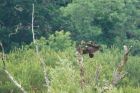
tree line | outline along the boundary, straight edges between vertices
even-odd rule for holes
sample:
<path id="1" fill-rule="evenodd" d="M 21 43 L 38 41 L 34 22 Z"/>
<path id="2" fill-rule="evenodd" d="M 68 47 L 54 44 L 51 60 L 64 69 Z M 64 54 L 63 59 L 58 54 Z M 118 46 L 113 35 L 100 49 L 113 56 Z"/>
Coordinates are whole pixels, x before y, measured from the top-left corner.
<path id="1" fill-rule="evenodd" d="M 59 31 L 63 30 L 66 32 L 70 32 L 72 40 L 76 41 L 87 40 L 94 40 L 98 42 L 99 43 L 104 44 L 108 46 L 117 45 L 119 44 L 121 46 L 126 43 L 129 44 L 137 46 L 136 48 L 140 46 L 139 42 L 140 40 L 140 18 L 139 20 L 140 12 L 140 5 L 139 7 L 140 1 L 138 0 L 1 0 L 0 3 L 0 41 L 4 44 L 2 45 L 6 48 L 6 52 L 16 47 L 20 47 L 22 45 L 30 44 L 32 40 L 31 23 L 32 19 L 32 5 L 34 2 L 35 6 L 35 16 L 34 20 L 35 38 L 38 39 L 41 37 L 46 37 L 44 38 L 48 39 L 49 35 L 53 34 L 57 31 Z"/>

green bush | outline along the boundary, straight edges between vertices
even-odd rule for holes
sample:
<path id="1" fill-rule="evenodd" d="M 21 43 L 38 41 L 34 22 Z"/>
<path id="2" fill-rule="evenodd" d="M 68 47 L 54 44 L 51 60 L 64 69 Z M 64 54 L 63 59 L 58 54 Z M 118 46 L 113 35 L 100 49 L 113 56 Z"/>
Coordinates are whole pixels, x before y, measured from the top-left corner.
<path id="1" fill-rule="evenodd" d="M 73 46 L 73 43 L 71 39 L 70 38 L 70 33 L 69 32 L 59 31 L 60 32 L 56 31 L 55 34 L 50 35 L 48 39 L 48 42 L 47 42 L 50 48 L 55 49 L 53 50 L 59 51 L 60 50 L 61 51 Z"/>

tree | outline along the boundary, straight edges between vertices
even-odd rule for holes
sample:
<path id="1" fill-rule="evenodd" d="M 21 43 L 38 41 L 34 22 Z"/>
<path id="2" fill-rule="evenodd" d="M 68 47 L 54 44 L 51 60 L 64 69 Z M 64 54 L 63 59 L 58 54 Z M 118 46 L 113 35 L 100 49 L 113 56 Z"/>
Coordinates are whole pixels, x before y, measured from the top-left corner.
<path id="1" fill-rule="evenodd" d="M 5 47 L 9 50 L 11 48 L 7 46 L 15 46 L 23 44 L 23 43 L 28 44 L 32 41 L 31 26 L 31 19 L 32 3 L 36 4 L 35 5 L 35 19 L 34 23 L 35 25 L 34 30 L 35 28 L 35 34 L 36 38 L 40 38 L 41 36 L 48 37 L 48 33 L 50 33 L 60 28 L 61 26 L 61 17 L 59 13 L 59 8 L 62 6 L 66 6 L 69 2 L 70 4 L 71 0 L 61 0 L 57 1 L 53 0 L 46 0 L 48 1 L 42 0 L 13 0 L 15 1 L 7 0 L 1 0 L 0 3 L 0 14 L 1 12 L 0 19 L 0 38 L 1 36 L 0 41 L 2 41 Z"/>
<path id="2" fill-rule="evenodd" d="M 73 2 L 66 7 L 64 7 L 61 9 L 64 16 L 67 17 L 71 21 L 70 26 L 74 28 L 74 29 L 69 30 L 72 31 L 75 35 L 75 33 L 77 34 L 78 33 L 77 37 L 79 38 L 79 34 L 82 40 L 84 38 L 91 39 L 95 39 L 103 42 L 109 45 L 110 45 L 114 44 L 112 43 L 119 39 L 121 41 L 127 38 L 126 33 L 129 29 L 130 32 L 132 30 L 133 32 L 136 26 L 137 25 L 132 22 L 136 22 L 137 19 L 139 19 L 135 17 L 138 16 L 139 10 L 136 5 L 136 2 L 137 4 L 138 0 L 115 0 L 85 0 L 74 0 Z"/>

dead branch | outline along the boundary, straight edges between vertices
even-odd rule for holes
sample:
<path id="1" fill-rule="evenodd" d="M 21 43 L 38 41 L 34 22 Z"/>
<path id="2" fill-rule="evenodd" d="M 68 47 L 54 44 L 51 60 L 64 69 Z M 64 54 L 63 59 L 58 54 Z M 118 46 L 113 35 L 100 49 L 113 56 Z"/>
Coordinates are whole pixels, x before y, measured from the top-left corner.
<path id="1" fill-rule="evenodd" d="M 24 89 L 14 78 L 5 68 L 4 71 L 7 75 L 11 82 L 13 82 L 14 85 L 22 91 L 22 93 L 27 93 Z"/>
<path id="2" fill-rule="evenodd" d="M 128 48 L 128 47 L 124 45 L 124 54 L 122 59 L 116 69 L 113 73 L 113 77 L 112 84 L 113 86 L 117 85 L 118 82 L 123 78 L 124 78 L 127 73 L 128 72 L 123 72 L 123 69 L 125 65 L 126 64 L 128 59 L 128 55 L 132 47 Z"/>
<path id="3" fill-rule="evenodd" d="M 46 69 L 46 65 L 44 61 L 44 60 L 39 53 L 38 45 L 37 44 L 35 39 L 34 26 L 34 4 L 32 4 L 32 34 L 33 42 L 35 46 L 36 50 L 36 53 L 40 60 L 41 66 L 43 70 L 45 82 L 47 87 L 48 87 L 50 83 L 48 77 Z"/>
<path id="4" fill-rule="evenodd" d="M 84 70 L 83 57 L 80 52 L 77 51 L 76 53 L 77 57 L 77 62 L 80 68 L 80 75 L 81 79 L 80 80 L 80 85 L 82 89 L 84 86 L 85 81 L 84 76 Z"/>
<path id="5" fill-rule="evenodd" d="M 103 86 L 101 88 L 100 93 L 104 93 L 104 92 L 112 90 L 113 88 L 112 83 L 111 85 L 109 81 L 105 81 Z"/>
<path id="6" fill-rule="evenodd" d="M 2 51 L 3 57 L 2 55 L 3 67 L 4 71 L 10 80 L 12 82 L 13 82 L 14 85 L 22 91 L 22 93 L 27 93 L 24 89 L 14 78 L 8 71 L 7 69 L 6 71 L 6 64 L 5 63 L 6 59 L 5 55 L 4 48 L 1 42 L 0 41 L 0 45 L 2 49 Z"/>
<path id="7" fill-rule="evenodd" d="M 98 81 L 100 76 L 101 66 L 102 65 L 97 65 L 96 68 L 94 80 L 95 81 L 95 85 L 98 85 Z"/>
<path id="8" fill-rule="evenodd" d="M 45 82 L 47 87 L 49 87 L 50 83 L 50 80 L 49 82 L 47 71 L 45 66 L 47 65 L 45 64 L 44 59 L 40 58 L 41 64 L 43 70 Z"/>
<path id="9" fill-rule="evenodd" d="M 132 47 L 128 48 L 128 47 L 124 45 L 124 53 L 123 57 L 120 62 L 119 64 L 113 73 L 113 78 L 112 76 L 113 79 L 111 83 L 108 83 L 104 84 L 101 90 L 101 93 L 106 92 L 104 91 L 110 90 L 115 86 L 117 85 L 119 81 L 123 79 L 127 73 L 128 72 L 123 71 L 124 67 L 127 62 L 128 58 L 128 55 Z"/>
<path id="10" fill-rule="evenodd" d="M 2 57 L 3 65 L 3 69 L 7 68 L 6 67 L 5 63 L 6 57 L 5 58 L 4 48 L 1 42 L 0 41 L 0 45 L 2 50 Z"/>
<path id="11" fill-rule="evenodd" d="M 34 44 L 36 43 L 34 30 L 34 4 L 32 4 L 32 36 Z"/>

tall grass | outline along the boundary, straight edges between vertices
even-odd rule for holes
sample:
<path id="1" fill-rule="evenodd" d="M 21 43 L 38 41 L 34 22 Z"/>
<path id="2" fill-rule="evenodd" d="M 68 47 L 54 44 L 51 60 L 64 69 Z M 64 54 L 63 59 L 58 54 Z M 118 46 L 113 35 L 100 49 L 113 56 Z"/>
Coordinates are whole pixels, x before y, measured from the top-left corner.
<path id="1" fill-rule="evenodd" d="M 110 82 L 112 79 L 112 75 L 113 71 L 116 67 L 116 66 L 120 61 L 122 54 L 121 50 L 117 48 L 106 49 L 105 48 L 103 52 L 97 52 L 94 57 L 95 58 L 89 58 L 88 55 L 84 55 L 85 84 L 85 86 L 82 90 L 79 83 L 80 79 L 79 68 L 76 61 L 75 49 L 73 48 L 69 48 L 63 51 L 55 51 L 51 49 L 47 48 L 43 48 L 40 52 L 42 56 L 45 60 L 46 66 L 48 73 L 49 79 L 51 83 L 49 89 L 52 93 L 93 93 L 99 92 L 100 88 L 99 86 L 103 86 L 106 82 Z M 30 93 L 46 93 L 47 89 L 45 85 L 45 83 L 42 69 L 39 62 L 39 58 L 35 55 L 35 51 L 31 48 L 24 48 L 20 49 L 16 49 L 7 55 L 6 67 L 20 84 Z M 140 90 L 139 86 L 140 82 L 140 77 L 139 79 L 140 71 L 140 58 L 136 56 L 131 56 L 130 54 L 127 65 L 124 70 L 128 72 L 128 74 L 123 80 L 119 82 L 118 86 L 107 92 L 112 93 L 138 93 Z M 2 69 L 0 69 L 0 93 L 20 93 L 20 91 L 8 80 L 7 76 L 3 73 Z M 101 66 L 98 84 L 98 86 L 95 85 L 95 72 L 98 65 L 100 65 Z M 0 60 L 0 68 L 2 68 L 2 60 Z"/>

